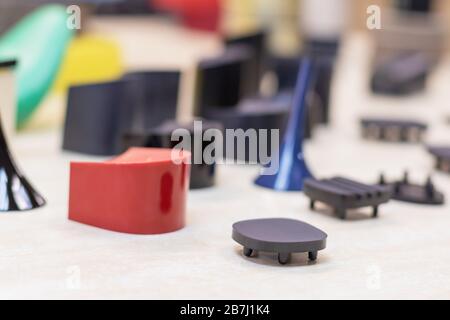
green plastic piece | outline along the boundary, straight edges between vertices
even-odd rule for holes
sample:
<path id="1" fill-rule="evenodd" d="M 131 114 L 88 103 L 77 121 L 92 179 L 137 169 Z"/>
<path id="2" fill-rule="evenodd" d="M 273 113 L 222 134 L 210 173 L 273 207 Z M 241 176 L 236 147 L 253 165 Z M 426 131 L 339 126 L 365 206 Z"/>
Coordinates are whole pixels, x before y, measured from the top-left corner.
<path id="1" fill-rule="evenodd" d="M 67 25 L 68 15 L 64 6 L 57 5 L 47 5 L 38 9 L 27 16 L 0 38 L 0 59 L 9 59 L 13 58 L 18 60 L 18 66 L 16 70 L 18 90 L 18 100 L 17 123 L 19 127 L 31 116 L 51 87 L 57 75 L 68 45 L 74 33 Z"/>

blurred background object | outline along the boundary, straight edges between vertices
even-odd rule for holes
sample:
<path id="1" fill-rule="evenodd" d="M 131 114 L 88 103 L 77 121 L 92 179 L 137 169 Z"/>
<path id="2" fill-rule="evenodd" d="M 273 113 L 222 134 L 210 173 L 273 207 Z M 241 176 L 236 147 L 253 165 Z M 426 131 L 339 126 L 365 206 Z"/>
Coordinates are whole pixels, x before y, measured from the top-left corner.
<path id="1" fill-rule="evenodd" d="M 156 8 L 174 13 L 178 17 L 185 26 L 202 30 L 211 31 L 215 31 L 219 30 L 221 21 L 221 4 L 222 0 L 150 0 L 150 4 Z"/>
<path id="2" fill-rule="evenodd" d="M 106 1 L 103 3 L 99 3 L 96 7 L 95 12 L 102 15 L 144 15 L 152 13 L 154 11 L 151 5 L 149 5 L 149 0 L 117 0 L 115 1 Z"/>
<path id="3" fill-rule="evenodd" d="M 5 135 L 7 139 L 11 139 L 14 135 L 16 131 L 16 81 L 14 70 L 17 64 L 16 60 L 0 60 L 0 87 L 2 91 L 2 94 L 0 94 L 0 118 L 2 127 Z"/>
<path id="4" fill-rule="evenodd" d="M 113 80 L 120 78 L 124 71 L 121 49 L 115 41 L 105 37 L 89 35 L 84 34 L 74 39 L 69 46 L 57 78 L 54 85 L 54 90 L 65 93 L 70 86 L 98 82 Z"/>
<path id="5" fill-rule="evenodd" d="M 119 80 L 74 86 L 70 89 L 64 130 L 63 149 L 70 151 L 94 155 L 116 155 L 124 151 L 122 142 L 124 135 L 131 133 L 144 133 L 157 127 L 165 121 L 172 120 L 176 118 L 180 77 L 180 72 L 167 70 L 168 71 L 145 71 L 127 74 Z"/>
<path id="6" fill-rule="evenodd" d="M 305 180 L 313 177 L 308 165 L 303 148 L 304 140 L 304 126 L 306 122 L 307 109 L 308 105 L 307 98 L 309 93 L 313 88 L 314 65 L 309 57 L 305 57 L 300 66 L 295 92 L 285 134 L 278 155 L 272 159 L 272 163 L 264 167 L 259 177 L 255 180 L 255 184 L 262 187 L 272 189 L 279 191 L 302 191 Z M 270 171 L 277 167 L 276 173 Z"/>
<path id="7" fill-rule="evenodd" d="M 407 11 L 420 12 L 430 12 L 433 7 L 434 3 L 434 0 L 395 0 L 396 4 L 396 5 L 399 9 Z"/>
<path id="8" fill-rule="evenodd" d="M 207 162 L 211 159 L 205 159 L 205 154 L 212 149 L 216 150 L 222 143 L 213 139 L 210 141 L 203 141 L 205 132 L 213 130 L 222 134 L 224 128 L 220 123 L 207 121 L 203 119 L 196 119 L 195 122 L 186 123 L 182 123 L 175 121 L 166 121 L 157 127 L 137 132 L 131 132 L 123 136 L 123 149 L 127 150 L 132 147 L 159 148 L 172 148 L 183 149 L 191 152 L 191 172 L 190 189 L 199 189 L 210 188 L 214 186 L 216 181 L 216 163 Z M 177 139 L 173 140 L 173 134 L 176 130 L 182 130 L 177 132 Z"/>
<path id="9" fill-rule="evenodd" d="M 396 1 L 397 6 L 391 10 L 385 9 L 382 16 L 382 28 L 373 32 L 376 44 L 374 64 L 374 74 L 372 80 L 372 90 L 376 93 L 403 95 L 417 92 L 425 89 L 428 77 L 440 60 L 445 48 L 446 29 L 442 14 L 436 14 L 431 12 L 433 1 Z"/>
<path id="10" fill-rule="evenodd" d="M 0 200 L 0 212 L 18 212 L 31 210 L 39 208 L 45 205 L 46 201 L 34 188 L 27 179 L 21 172 L 15 161 L 12 153 L 9 147 L 9 141 L 3 130 L 2 124 L 0 121 Z M 2 68 L 0 64 L 0 73 Z"/>
<path id="11" fill-rule="evenodd" d="M 284 1 L 254 0 L 241 1 L 233 0 L 103 0 L 51 1 L 41 0 L 19 1 L 4 0 L 0 5 L 0 31 L 10 28 L 26 14 L 46 3 L 76 4 L 82 7 L 82 29 L 71 42 L 60 61 L 52 59 L 52 64 L 58 65 L 57 74 L 49 83 L 54 90 L 47 89 L 37 104 L 42 105 L 36 113 L 19 117 L 20 122 L 27 117 L 27 127 L 39 127 L 38 123 L 54 118 L 50 123 L 61 125 L 67 88 L 76 85 L 118 80 L 127 71 L 175 69 L 181 72 L 180 98 L 177 114 L 188 120 L 194 115 L 196 67 L 199 61 L 221 56 L 230 46 L 240 44 L 249 47 L 252 52 L 253 71 L 247 72 L 243 83 L 256 95 L 268 98 L 292 95 L 300 60 L 303 54 L 314 54 L 316 66 L 315 88 L 310 97 L 309 133 L 319 124 L 330 123 L 335 101 L 335 75 L 339 66 L 341 48 L 357 36 L 375 45 L 374 51 L 368 52 L 373 58 L 367 88 L 375 93 L 405 95 L 425 90 L 429 79 L 444 55 L 448 37 L 448 19 L 450 12 L 448 1 L 357 0 L 288 0 Z M 382 30 L 367 30 L 368 5 L 381 6 Z M 23 91 L 19 85 L 19 97 Z"/>
<path id="12" fill-rule="evenodd" d="M 18 59 L 17 73 L 18 85 L 18 100 L 17 123 L 20 127 L 29 118 L 38 106 L 50 88 L 58 71 L 66 49 L 74 31 L 67 28 L 67 15 L 64 7 L 56 5 L 50 5 L 42 7 L 28 15 L 6 33 L 0 37 L 0 58 L 7 59 Z"/>

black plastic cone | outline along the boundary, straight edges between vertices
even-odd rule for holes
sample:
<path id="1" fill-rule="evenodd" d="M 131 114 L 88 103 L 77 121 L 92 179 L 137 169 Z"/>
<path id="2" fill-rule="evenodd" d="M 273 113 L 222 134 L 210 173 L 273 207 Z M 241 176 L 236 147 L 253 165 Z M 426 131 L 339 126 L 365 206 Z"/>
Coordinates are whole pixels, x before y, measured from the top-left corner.
<path id="1" fill-rule="evenodd" d="M 35 209 L 45 205 L 45 200 L 31 185 L 25 177 L 21 174 L 16 165 L 9 150 L 7 142 L 3 132 L 3 129 L 0 123 L 0 212 L 23 211 Z"/>

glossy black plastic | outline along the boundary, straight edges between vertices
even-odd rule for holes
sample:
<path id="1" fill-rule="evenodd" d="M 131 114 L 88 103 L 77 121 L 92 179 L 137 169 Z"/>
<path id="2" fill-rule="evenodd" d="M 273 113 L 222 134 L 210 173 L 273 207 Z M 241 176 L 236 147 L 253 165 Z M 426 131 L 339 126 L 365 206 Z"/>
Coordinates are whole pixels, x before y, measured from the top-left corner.
<path id="1" fill-rule="evenodd" d="M 214 186 L 216 178 L 216 163 L 210 164 L 206 163 L 202 157 L 205 149 L 215 143 L 215 141 L 203 141 L 203 135 L 206 130 L 212 129 L 216 129 L 222 132 L 224 127 L 219 123 L 203 121 L 198 120 L 196 124 L 192 123 L 186 124 L 181 124 L 174 121 L 169 121 L 155 128 L 145 132 L 129 133 L 125 134 L 123 138 L 123 149 L 125 150 L 131 147 L 173 148 L 186 139 L 191 139 L 186 141 L 190 142 L 187 149 L 192 152 L 192 160 L 190 186 L 191 189 L 200 189 Z M 172 133 L 178 129 L 184 129 L 185 133 L 190 135 L 190 137 L 182 136 L 179 140 L 172 141 Z M 195 163 L 195 158 L 199 158 L 201 163 Z M 200 149 L 195 147 L 200 145 Z"/>
<path id="2" fill-rule="evenodd" d="M 0 123 L 0 212 L 23 211 L 34 209 L 41 207 L 46 204 L 44 198 L 39 194 L 22 174 L 16 165 L 9 150 L 7 142 Z"/>

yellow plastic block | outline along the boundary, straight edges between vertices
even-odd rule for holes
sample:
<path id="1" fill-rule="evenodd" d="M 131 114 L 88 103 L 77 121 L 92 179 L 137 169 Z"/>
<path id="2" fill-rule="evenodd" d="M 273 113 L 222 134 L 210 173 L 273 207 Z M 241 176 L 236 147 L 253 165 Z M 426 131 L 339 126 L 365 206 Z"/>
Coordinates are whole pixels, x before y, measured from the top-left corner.
<path id="1" fill-rule="evenodd" d="M 54 91 L 59 92 L 65 92 L 70 86 L 82 84 L 112 80 L 119 78 L 122 74 L 124 69 L 120 47 L 112 40 L 98 36 L 83 35 L 74 39 L 70 45 L 66 56 L 54 87 Z"/>

